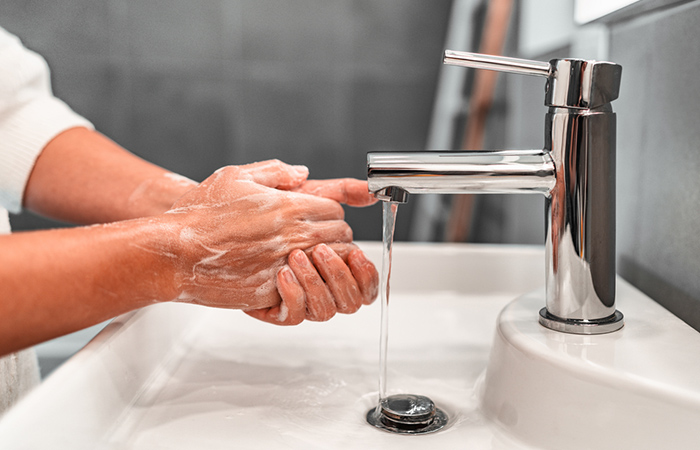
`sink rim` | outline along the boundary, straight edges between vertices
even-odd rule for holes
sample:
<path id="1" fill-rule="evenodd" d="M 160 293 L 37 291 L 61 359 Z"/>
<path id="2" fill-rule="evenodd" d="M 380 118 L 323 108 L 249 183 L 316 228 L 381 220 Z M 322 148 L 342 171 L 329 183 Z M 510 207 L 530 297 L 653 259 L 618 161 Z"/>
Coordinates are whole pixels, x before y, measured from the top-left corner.
<path id="1" fill-rule="evenodd" d="M 700 424 L 700 362 L 691 363 L 689 356 L 700 353 L 700 334 L 618 276 L 618 305 L 625 315 L 627 324 L 621 330 L 613 333 L 591 336 L 562 333 L 550 330 L 537 323 L 538 312 L 544 299 L 544 289 L 523 295 L 506 306 L 500 313 L 488 365 L 479 389 L 480 404 L 485 416 L 519 441 L 545 448 L 658 448 L 664 442 L 675 439 L 676 448 L 693 448 L 700 436 L 700 429 L 686 426 L 693 420 Z M 577 423 L 575 418 L 580 411 L 586 411 L 586 423 Z M 622 439 L 620 435 L 632 435 L 636 445 Z M 583 436 L 588 442 L 572 441 L 572 436 Z M 687 344 L 680 348 L 678 341 Z"/>

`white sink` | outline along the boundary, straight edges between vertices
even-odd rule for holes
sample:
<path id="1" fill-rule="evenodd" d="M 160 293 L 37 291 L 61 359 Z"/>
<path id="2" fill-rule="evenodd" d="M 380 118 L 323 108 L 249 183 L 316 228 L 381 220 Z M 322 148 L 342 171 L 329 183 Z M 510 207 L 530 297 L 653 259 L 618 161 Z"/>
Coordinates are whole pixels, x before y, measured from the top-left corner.
<path id="1" fill-rule="evenodd" d="M 585 449 L 700 449 L 700 334 L 618 277 L 617 308 L 625 314 L 625 326 L 619 331 L 605 335 L 587 336 L 564 334 L 545 329 L 537 323 L 537 311 L 544 303 L 544 290 L 518 298 L 507 306 L 500 315 L 484 383 L 481 388 L 482 409 L 487 417 L 497 423 L 512 436 L 541 448 L 574 450 Z"/>
<path id="2" fill-rule="evenodd" d="M 544 304 L 536 290 L 543 285 L 543 249 L 532 247 L 407 244 L 397 243 L 394 252 L 389 353 L 389 391 L 429 395 L 451 418 L 445 430 L 431 435 L 403 436 L 382 432 L 365 423 L 364 415 L 376 402 L 378 366 L 379 302 L 351 316 L 339 316 L 327 323 L 308 323 L 286 329 L 257 322 L 237 311 L 217 310 L 181 304 L 156 305 L 117 319 L 0 421 L 1 448 L 141 449 L 320 448 L 442 448 L 515 449 L 540 448 L 696 448 L 700 434 L 700 392 L 700 335 L 624 282 L 618 279 L 619 308 L 625 315 L 626 327 L 616 334 L 588 337 L 559 334 L 537 325 L 537 312 Z M 365 242 L 362 246 L 376 263 L 380 260 L 380 244 Z M 535 291 L 512 302 L 520 294 Z"/>

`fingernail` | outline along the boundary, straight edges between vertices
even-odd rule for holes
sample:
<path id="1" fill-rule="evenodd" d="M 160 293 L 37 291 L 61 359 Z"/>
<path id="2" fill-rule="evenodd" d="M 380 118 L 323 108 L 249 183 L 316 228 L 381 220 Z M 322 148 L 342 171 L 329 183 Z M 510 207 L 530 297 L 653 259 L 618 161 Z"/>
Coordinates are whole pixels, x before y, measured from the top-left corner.
<path id="1" fill-rule="evenodd" d="M 294 283 L 295 279 L 293 273 L 289 267 L 284 267 L 281 271 L 281 275 L 285 282 L 290 283 Z"/>
<path id="2" fill-rule="evenodd" d="M 330 260 L 333 256 L 333 252 L 327 245 L 323 244 L 320 244 L 316 246 L 315 250 L 318 254 L 321 260 L 326 261 Z"/>
<path id="3" fill-rule="evenodd" d="M 306 256 L 303 251 L 299 250 L 295 250 L 291 255 L 291 259 L 292 258 L 294 262 L 301 266 L 305 266 L 307 264 L 308 260 Z"/>
<path id="4" fill-rule="evenodd" d="M 291 167 L 297 172 L 299 176 L 305 177 L 308 176 L 309 172 L 309 168 L 303 165 L 295 165 Z"/>

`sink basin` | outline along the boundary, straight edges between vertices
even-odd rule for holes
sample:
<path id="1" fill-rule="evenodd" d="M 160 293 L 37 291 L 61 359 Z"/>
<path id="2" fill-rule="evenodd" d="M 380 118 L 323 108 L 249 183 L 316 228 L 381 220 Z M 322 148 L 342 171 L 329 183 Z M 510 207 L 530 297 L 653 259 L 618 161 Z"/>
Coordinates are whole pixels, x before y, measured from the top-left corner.
<path id="1" fill-rule="evenodd" d="M 537 310 L 544 301 L 544 290 L 522 296 L 507 306 L 500 315 L 489 362 L 481 392 L 482 410 L 485 415 L 520 440 L 546 449 L 697 449 L 700 438 L 700 334 L 627 283 L 618 278 L 617 306 L 625 315 L 625 326 L 615 333 L 593 336 L 563 334 L 546 329 L 537 323 Z"/>
<path id="2" fill-rule="evenodd" d="M 117 318 L 92 341 L 0 420 L 0 442 L 8 448 L 134 449 L 327 448 L 476 448 L 480 449 L 583 448 L 694 448 L 699 440 L 700 406 L 700 335 L 629 285 L 618 279 L 618 304 L 626 319 L 625 329 L 615 334 L 595 336 L 566 335 L 547 330 L 537 323 L 544 269 L 543 248 L 535 247 L 396 243 L 391 296 L 388 393 L 405 392 L 430 396 L 451 418 L 445 430 L 421 436 L 392 435 L 367 425 L 364 414 L 376 404 L 378 383 L 379 302 L 351 316 L 337 316 L 327 323 L 305 323 L 296 327 L 276 327 L 253 320 L 238 311 L 209 309 L 185 304 L 159 304 Z M 381 258 L 380 243 L 360 243 L 376 265 Z"/>

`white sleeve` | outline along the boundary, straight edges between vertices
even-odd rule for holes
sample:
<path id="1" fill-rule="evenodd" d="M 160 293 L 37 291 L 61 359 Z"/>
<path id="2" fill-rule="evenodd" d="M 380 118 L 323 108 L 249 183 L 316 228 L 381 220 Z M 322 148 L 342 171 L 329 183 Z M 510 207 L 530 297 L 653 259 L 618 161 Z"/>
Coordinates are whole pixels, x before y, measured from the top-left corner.
<path id="1" fill-rule="evenodd" d="M 65 103 L 52 95 L 48 65 L 42 57 L 24 47 L 17 37 L 0 28 L 0 205 L 14 213 L 20 212 L 25 187 L 37 157 L 45 146 L 56 136 L 67 129 L 80 126 L 93 129 L 91 123 L 70 109 Z"/>

